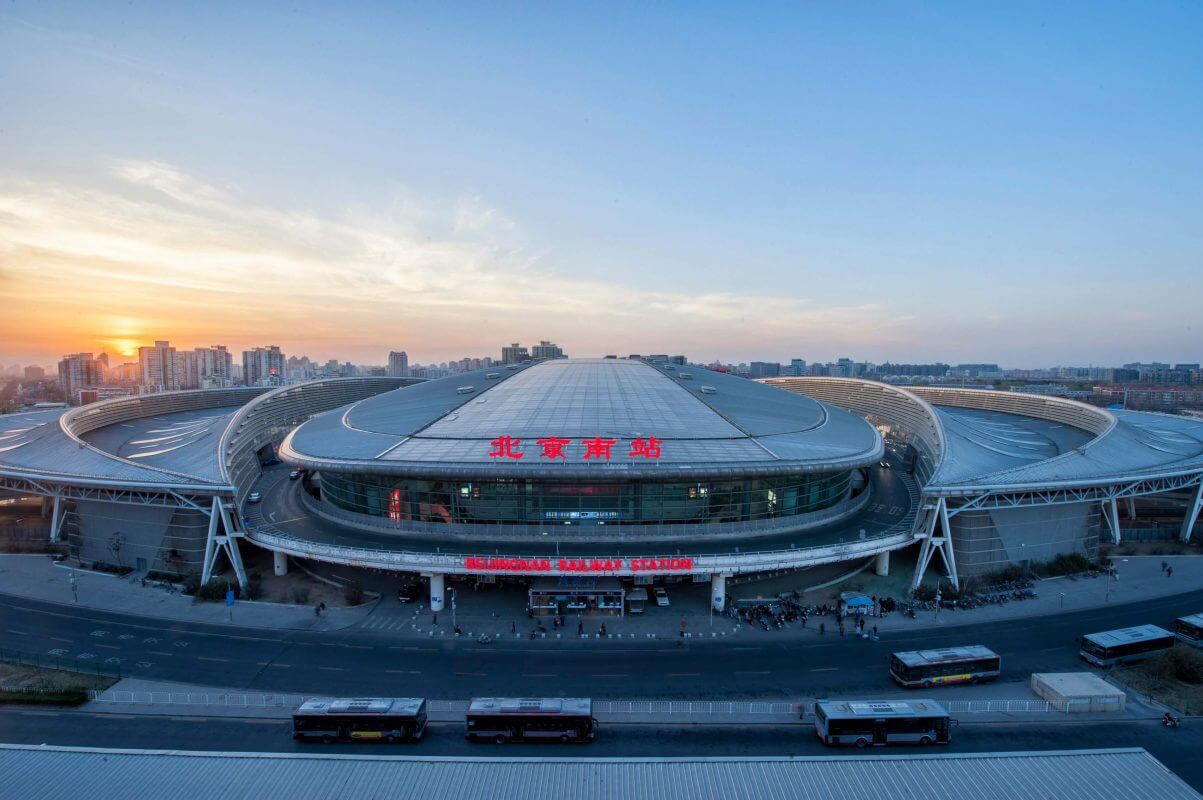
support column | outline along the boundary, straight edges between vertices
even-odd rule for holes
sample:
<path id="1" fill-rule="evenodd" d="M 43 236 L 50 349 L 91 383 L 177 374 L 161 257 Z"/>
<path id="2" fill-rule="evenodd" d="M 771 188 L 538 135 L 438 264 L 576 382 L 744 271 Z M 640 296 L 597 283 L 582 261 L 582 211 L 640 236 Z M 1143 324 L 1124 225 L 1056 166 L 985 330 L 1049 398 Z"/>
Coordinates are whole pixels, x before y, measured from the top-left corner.
<path id="1" fill-rule="evenodd" d="M 912 583 L 912 591 L 918 588 L 925 572 L 936 552 L 938 550 L 943 561 L 951 583 L 954 588 L 959 588 L 959 584 L 951 535 L 950 516 L 945 498 L 938 499 L 935 509 L 930 510 L 925 533 L 921 536 L 922 542 L 918 561 Z"/>
<path id="2" fill-rule="evenodd" d="M 1181 531 L 1180 536 L 1181 541 L 1186 542 L 1191 539 L 1194 524 L 1203 506 L 1203 479 L 1196 489 L 1188 506 Z"/>
<path id="3" fill-rule="evenodd" d="M 874 571 L 877 576 L 888 576 L 889 572 L 890 558 L 890 551 L 884 551 L 876 556 L 874 564 Z"/>
<path id="4" fill-rule="evenodd" d="M 712 573 L 711 578 L 711 602 L 713 610 L 721 613 L 725 609 L 726 599 L 726 582 L 728 575 L 721 573 Z"/>
<path id="5" fill-rule="evenodd" d="M 1130 521 L 1136 518 L 1135 499 L 1134 497 L 1128 497 L 1126 502 L 1127 508 L 1127 517 Z"/>
<path id="6" fill-rule="evenodd" d="M 431 612 L 438 612 L 443 610 L 445 605 L 444 596 L 444 575 L 440 573 L 431 573 L 429 577 L 430 585 L 430 608 Z"/>
<path id="7" fill-rule="evenodd" d="M 288 572 L 288 559 L 287 554 L 276 551 L 273 554 L 273 563 L 274 575 L 279 576 L 285 576 Z"/>
<path id="8" fill-rule="evenodd" d="M 1103 501 L 1102 508 L 1112 535 L 1113 544 L 1118 545 L 1121 543 L 1121 531 L 1119 523 L 1118 506 L 1115 497 L 1109 500 Z"/>
<path id="9" fill-rule="evenodd" d="M 58 542 L 60 537 L 60 528 L 62 520 L 62 501 L 60 495 L 55 495 L 53 499 L 52 519 L 51 523 L 50 538 L 50 542 Z"/>

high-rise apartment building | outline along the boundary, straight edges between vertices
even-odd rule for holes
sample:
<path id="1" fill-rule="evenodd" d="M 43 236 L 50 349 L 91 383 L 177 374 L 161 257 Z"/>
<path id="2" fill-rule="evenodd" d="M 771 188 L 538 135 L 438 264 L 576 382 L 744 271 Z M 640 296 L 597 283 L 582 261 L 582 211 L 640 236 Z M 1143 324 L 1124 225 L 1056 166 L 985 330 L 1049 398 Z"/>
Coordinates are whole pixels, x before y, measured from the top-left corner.
<path id="1" fill-rule="evenodd" d="M 542 341 L 537 345 L 533 346 L 530 354 L 532 359 L 561 359 L 566 357 L 561 347 L 549 341 Z"/>
<path id="2" fill-rule="evenodd" d="M 503 364 L 517 364 L 529 360 L 530 355 L 526 347 L 516 342 L 502 348 L 501 359 Z"/>
<path id="3" fill-rule="evenodd" d="M 243 369 L 243 381 L 246 386 L 280 385 L 284 384 L 285 366 L 285 357 L 278 346 L 273 345 L 266 347 L 257 347 L 252 350 L 244 351 L 242 355 Z"/>
<path id="4" fill-rule="evenodd" d="M 772 377 L 778 377 L 781 373 L 781 364 L 773 362 L 766 362 L 752 361 L 749 367 L 749 376 L 753 379 Z"/>
<path id="5" fill-rule="evenodd" d="M 197 381 L 196 388 L 205 388 L 229 386 L 233 380 L 232 368 L 233 364 L 232 355 L 224 345 L 216 345 L 206 348 L 195 348 L 193 352 L 196 358 L 196 375 Z"/>
<path id="6" fill-rule="evenodd" d="M 30 365 L 31 366 L 24 366 L 23 375 L 25 381 L 41 381 L 45 376 L 45 371 L 43 367 Z"/>
<path id="7" fill-rule="evenodd" d="M 103 382 L 103 366 L 93 358 L 92 353 L 78 353 L 64 356 L 58 365 L 59 381 L 68 403 L 79 404 L 79 394 L 81 390 L 95 388 Z"/>
<path id="8" fill-rule="evenodd" d="M 149 391 L 172 391 L 180 389 L 180 367 L 176 362 L 176 350 L 165 340 L 157 340 L 153 346 L 138 347 L 140 376 L 139 383 Z"/>
<path id="9" fill-rule="evenodd" d="M 388 377 L 409 377 L 409 365 L 408 356 L 405 351 L 393 351 L 389 353 L 387 373 Z"/>

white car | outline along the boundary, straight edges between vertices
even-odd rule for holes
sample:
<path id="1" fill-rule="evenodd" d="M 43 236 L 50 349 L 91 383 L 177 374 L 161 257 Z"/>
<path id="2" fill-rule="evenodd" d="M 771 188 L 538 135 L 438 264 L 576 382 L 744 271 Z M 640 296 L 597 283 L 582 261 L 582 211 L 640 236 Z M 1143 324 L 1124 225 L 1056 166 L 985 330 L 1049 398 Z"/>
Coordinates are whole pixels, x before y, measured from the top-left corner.
<path id="1" fill-rule="evenodd" d="M 655 587 L 653 591 L 657 606 L 662 607 L 668 607 L 670 603 L 666 590 L 661 587 Z"/>
<path id="2" fill-rule="evenodd" d="M 262 498 L 261 492 L 251 492 L 248 497 L 248 503 L 255 504 L 261 502 Z"/>

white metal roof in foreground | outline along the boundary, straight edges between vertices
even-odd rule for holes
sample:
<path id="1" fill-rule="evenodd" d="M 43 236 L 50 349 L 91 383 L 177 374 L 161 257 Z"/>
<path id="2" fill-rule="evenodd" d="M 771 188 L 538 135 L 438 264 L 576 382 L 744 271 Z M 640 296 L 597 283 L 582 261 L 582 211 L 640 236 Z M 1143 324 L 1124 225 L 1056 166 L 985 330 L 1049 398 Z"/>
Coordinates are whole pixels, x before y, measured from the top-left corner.
<path id="1" fill-rule="evenodd" d="M 427 800 L 431 798 L 557 800 L 620 798 L 666 800 L 709 798 L 771 800 L 922 798 L 928 800 L 1027 800 L 1034 798 L 1098 800 L 1182 800 L 1202 797 L 1143 749 L 1014 753 L 881 755 L 846 757 L 679 759 L 472 758 L 146 751 L 0 745 L 0 765 L 5 795 L 30 800 L 105 797 L 162 799 L 186 787 L 189 797 L 249 797 L 258 800 L 317 798 Z"/>

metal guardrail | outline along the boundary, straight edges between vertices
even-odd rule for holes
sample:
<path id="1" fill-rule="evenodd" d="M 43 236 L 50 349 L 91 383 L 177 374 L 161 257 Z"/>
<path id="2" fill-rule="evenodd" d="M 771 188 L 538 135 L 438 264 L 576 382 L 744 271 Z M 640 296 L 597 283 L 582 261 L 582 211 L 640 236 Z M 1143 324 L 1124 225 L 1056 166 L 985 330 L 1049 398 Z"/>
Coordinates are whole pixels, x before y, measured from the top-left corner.
<path id="1" fill-rule="evenodd" d="M 594 700 L 593 705 L 594 715 L 711 715 L 742 716 L 770 715 L 813 716 L 815 702 L 759 701 L 606 700 Z M 88 698 L 94 702 L 133 705 L 173 705 L 219 707 L 235 709 L 291 709 L 318 695 L 271 694 L 216 692 L 170 692 L 106 690 L 91 690 Z M 983 700 L 979 701 L 954 701 L 943 703 L 948 713 L 1049 713 L 1058 711 L 1049 702 L 1040 700 Z M 428 711 L 432 714 L 462 713 L 469 706 L 467 701 L 429 700 Z"/>

